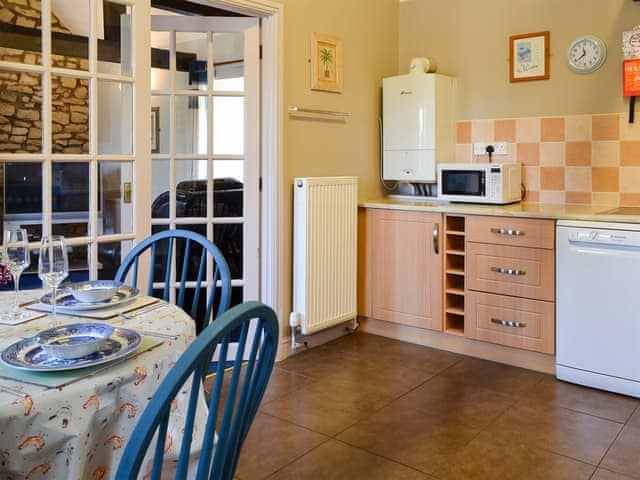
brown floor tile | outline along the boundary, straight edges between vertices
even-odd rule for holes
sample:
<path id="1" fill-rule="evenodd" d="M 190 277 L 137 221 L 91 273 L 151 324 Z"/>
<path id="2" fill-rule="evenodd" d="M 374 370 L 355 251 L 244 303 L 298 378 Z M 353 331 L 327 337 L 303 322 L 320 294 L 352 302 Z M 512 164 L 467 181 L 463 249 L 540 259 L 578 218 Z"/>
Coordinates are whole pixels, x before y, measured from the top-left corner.
<path id="1" fill-rule="evenodd" d="M 272 372 L 269 382 L 262 401 L 264 403 L 273 400 L 293 391 L 298 390 L 312 383 L 313 379 L 302 375 L 291 372 L 275 367 Z"/>
<path id="2" fill-rule="evenodd" d="M 398 409 L 409 408 L 445 419 L 450 419 L 472 427 L 481 429 L 487 426 L 511 405 L 517 401 L 519 397 L 511 396 L 476 386 L 459 382 L 443 376 L 436 376 L 391 404 L 390 406 Z"/>
<path id="3" fill-rule="evenodd" d="M 543 380 L 525 391 L 526 398 L 537 405 L 542 403 L 566 408 L 622 423 L 626 422 L 637 407 L 639 402 L 633 398 L 615 394 L 560 381 L 550 376 L 546 376 Z"/>
<path id="4" fill-rule="evenodd" d="M 303 375 L 317 380 L 324 377 L 349 363 L 346 355 L 338 350 L 324 347 L 318 347 L 296 354 L 276 364 L 279 369 Z"/>
<path id="5" fill-rule="evenodd" d="M 591 480 L 632 480 L 633 478 L 603 469 L 599 468 L 591 478 Z"/>
<path id="6" fill-rule="evenodd" d="M 479 386 L 502 393 L 514 395 L 519 394 L 541 381 L 546 376 L 532 371 L 488 361 L 472 358 L 465 358 L 465 359 L 446 370 L 440 374 L 457 381 L 467 384 Z"/>
<path id="7" fill-rule="evenodd" d="M 430 416 L 416 410 L 406 409 L 399 409 L 389 406 L 378 412 L 371 417 L 358 423 L 341 434 L 336 438 L 352 445 L 412 467 L 426 473 L 431 473 L 438 462 L 451 453 L 457 451 L 473 439 L 477 434 L 479 430 L 445 419 L 441 419 L 436 416 Z"/>
<path id="8" fill-rule="evenodd" d="M 407 467 L 337 441 L 330 440 L 281 470 L 270 478 L 274 480 L 296 479 L 330 480 L 409 480 L 428 479 L 431 478 Z"/>
<path id="9" fill-rule="evenodd" d="M 533 408 L 529 406 L 519 405 L 510 409 L 480 434 L 479 438 L 486 442 L 503 445 L 521 444 L 536 448 L 543 449 L 595 465 L 601 460 L 623 425 L 607 420 L 562 408 L 542 406 L 538 408 Z"/>
<path id="10" fill-rule="evenodd" d="M 258 413 L 243 447 L 236 473 L 237 477 L 243 480 L 261 479 L 266 477 L 327 440 L 327 437 L 265 414 Z"/>
<path id="11" fill-rule="evenodd" d="M 340 385 L 333 385 L 326 382 L 318 382 L 307 387 L 279 398 L 273 401 L 262 404 L 261 410 L 282 419 L 287 420 L 317 432 L 332 436 L 347 428 L 391 401 L 384 397 L 368 395 L 364 390 L 355 389 L 351 390 Z"/>
<path id="12" fill-rule="evenodd" d="M 629 419 L 627 422 L 628 425 L 633 427 L 640 428 L 640 406 Z"/>
<path id="13" fill-rule="evenodd" d="M 393 365 L 422 370 L 432 373 L 437 373 L 455 364 L 464 358 L 463 356 L 448 352 L 368 334 L 357 333 L 339 339 L 328 345 L 332 348 L 339 348 L 345 355 L 354 356 L 372 362 L 377 365 Z"/>
<path id="14" fill-rule="evenodd" d="M 606 469 L 636 478 L 640 478 L 640 429 L 632 427 L 626 425 L 616 440 L 607 453 L 600 466 Z"/>
<path id="15" fill-rule="evenodd" d="M 588 480 L 596 467 L 569 458 L 546 451 L 515 444 L 496 447 L 496 445 L 478 440 L 474 440 L 455 455 L 449 458 L 447 463 L 438 467 L 434 474 L 438 479 L 447 480 L 500 480 L 507 479 L 530 480 Z"/>

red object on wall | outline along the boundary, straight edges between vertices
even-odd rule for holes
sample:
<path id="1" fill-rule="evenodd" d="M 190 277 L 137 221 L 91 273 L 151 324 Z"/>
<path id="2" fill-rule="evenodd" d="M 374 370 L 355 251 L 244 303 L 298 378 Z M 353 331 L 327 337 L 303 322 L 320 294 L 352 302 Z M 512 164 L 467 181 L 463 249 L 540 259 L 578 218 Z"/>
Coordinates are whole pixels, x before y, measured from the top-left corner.
<path id="1" fill-rule="evenodd" d="M 623 89 L 625 97 L 640 96 L 640 59 L 628 59 L 623 61 Z"/>

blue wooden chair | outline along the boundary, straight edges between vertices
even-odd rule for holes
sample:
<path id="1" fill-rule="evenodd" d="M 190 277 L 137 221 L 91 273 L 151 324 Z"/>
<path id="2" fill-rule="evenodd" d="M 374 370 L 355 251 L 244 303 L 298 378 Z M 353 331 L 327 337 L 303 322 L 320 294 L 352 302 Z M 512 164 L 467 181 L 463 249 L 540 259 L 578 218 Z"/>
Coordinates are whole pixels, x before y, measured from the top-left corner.
<path id="1" fill-rule="evenodd" d="M 278 342 L 278 320 L 273 310 L 259 302 L 252 301 L 231 308 L 207 327 L 201 333 L 182 355 L 163 381 L 142 414 L 126 446 L 116 474 L 116 480 L 128 480 L 138 478 L 145 454 L 157 431 L 157 440 L 153 454 L 151 472 L 142 472 L 153 480 L 160 480 L 163 471 L 165 443 L 172 401 L 180 392 L 187 380 L 191 378 L 191 389 L 184 426 L 184 430 L 174 477 L 181 480 L 187 478 L 219 480 L 231 479 L 235 471 L 241 448 L 256 414 L 267 385 L 274 363 Z M 189 473 L 189 464 L 195 418 L 202 383 L 200 378 L 216 348 L 219 347 L 220 358 L 226 358 L 231 335 L 237 330 L 241 331 L 238 348 L 231 368 L 225 369 L 225 362 L 218 362 L 207 418 L 203 440 L 197 466 Z M 253 339 L 248 339 L 249 326 L 253 318 L 257 320 L 256 333 Z M 248 360 L 243 360 L 243 351 L 249 340 L 250 346 Z"/>
<path id="2" fill-rule="evenodd" d="M 228 309 L 231 296 L 231 277 L 228 265 L 219 249 L 205 237 L 195 232 L 177 229 L 158 232 L 143 240 L 130 251 L 115 274 L 115 280 L 137 286 L 139 260 L 144 253 L 150 250 L 150 273 L 147 279 L 146 294 L 169 301 L 170 297 L 172 262 L 175 248 L 176 260 L 175 264 L 177 289 L 175 304 L 187 312 L 196 321 L 196 332 L 200 332 L 215 318 Z M 210 288 L 208 296 L 204 285 L 208 261 L 213 261 L 213 271 L 212 284 L 220 284 L 220 288 Z M 154 282 L 163 284 L 162 289 L 154 288 Z M 202 302 L 206 296 L 206 301 Z"/>

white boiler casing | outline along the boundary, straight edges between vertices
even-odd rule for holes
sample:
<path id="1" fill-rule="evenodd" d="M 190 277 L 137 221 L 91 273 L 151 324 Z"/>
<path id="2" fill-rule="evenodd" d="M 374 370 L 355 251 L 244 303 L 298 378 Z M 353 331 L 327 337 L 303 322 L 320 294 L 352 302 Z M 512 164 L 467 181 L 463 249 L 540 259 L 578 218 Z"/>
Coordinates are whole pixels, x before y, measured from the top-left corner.
<path id="1" fill-rule="evenodd" d="M 451 162 L 455 161 L 454 146 L 454 123 L 453 102 L 454 78 L 443 75 L 417 72 L 383 79 L 383 179 L 391 181 L 424 182 L 436 182 L 436 163 Z"/>

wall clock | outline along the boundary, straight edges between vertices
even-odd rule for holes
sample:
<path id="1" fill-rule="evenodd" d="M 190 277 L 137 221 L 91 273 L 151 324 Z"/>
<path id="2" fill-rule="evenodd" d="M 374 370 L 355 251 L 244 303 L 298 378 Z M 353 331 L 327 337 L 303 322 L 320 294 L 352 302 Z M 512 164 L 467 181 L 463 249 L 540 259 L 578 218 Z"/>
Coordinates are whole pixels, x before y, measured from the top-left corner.
<path id="1" fill-rule="evenodd" d="M 606 45 L 600 38 L 590 35 L 585 35 L 577 38 L 571 43 L 567 51 L 567 61 L 570 69 L 577 73 L 584 74 L 592 73 L 601 67 L 604 63 L 606 59 Z"/>

